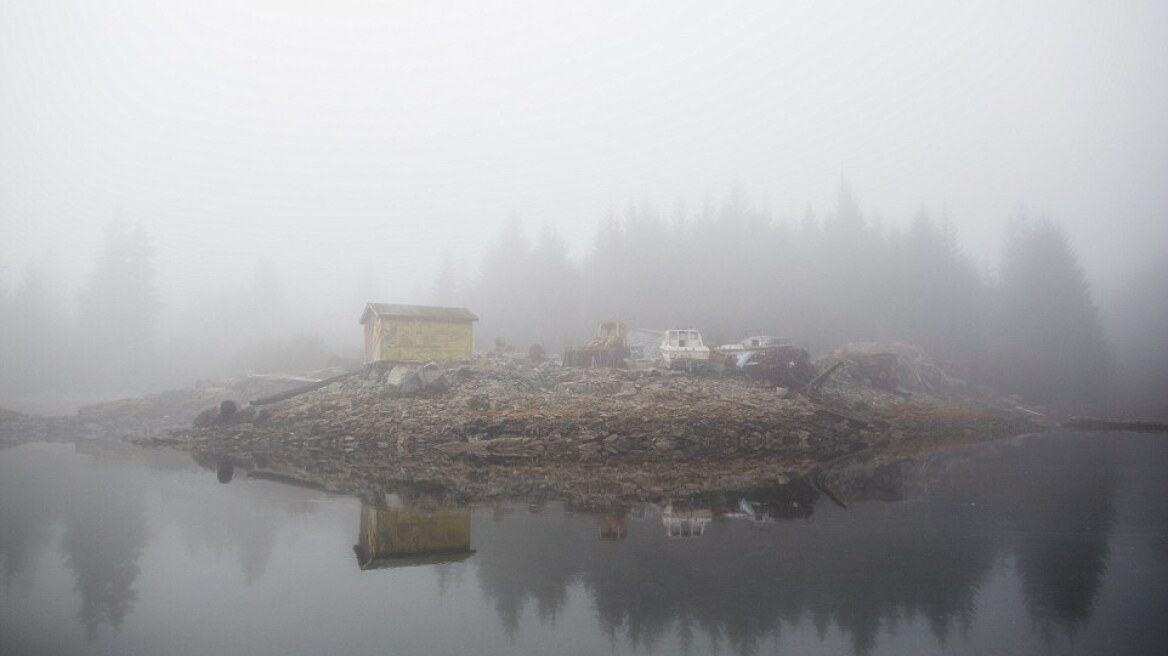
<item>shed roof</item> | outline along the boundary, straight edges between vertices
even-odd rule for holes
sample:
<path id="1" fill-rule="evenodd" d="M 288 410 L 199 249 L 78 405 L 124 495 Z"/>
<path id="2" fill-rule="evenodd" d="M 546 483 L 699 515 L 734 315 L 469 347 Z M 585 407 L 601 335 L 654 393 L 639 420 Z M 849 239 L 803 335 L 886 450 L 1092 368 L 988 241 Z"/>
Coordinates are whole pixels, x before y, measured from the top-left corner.
<path id="1" fill-rule="evenodd" d="M 358 323 L 367 323 L 373 316 L 393 318 L 407 318 L 457 322 L 466 322 L 477 321 L 478 317 L 466 308 L 376 303 L 368 303 Z"/>

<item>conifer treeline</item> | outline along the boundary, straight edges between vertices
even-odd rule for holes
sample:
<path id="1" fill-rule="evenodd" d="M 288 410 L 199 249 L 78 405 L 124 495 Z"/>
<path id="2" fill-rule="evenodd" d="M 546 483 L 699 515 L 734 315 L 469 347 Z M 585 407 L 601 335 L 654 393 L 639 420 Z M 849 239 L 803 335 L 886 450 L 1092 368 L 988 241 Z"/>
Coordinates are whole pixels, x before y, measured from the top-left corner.
<path id="1" fill-rule="evenodd" d="M 587 342 L 597 321 L 614 317 L 638 328 L 698 327 L 710 345 L 734 341 L 755 333 L 786 337 L 819 355 L 853 341 L 905 342 L 918 345 L 939 360 L 960 363 L 975 377 L 1038 400 L 1080 401 L 1105 384 L 1110 359 L 1100 320 L 1085 277 L 1065 234 L 1054 222 L 1019 219 L 1012 224 L 997 277 L 980 271 L 958 245 L 954 227 L 922 212 L 905 228 L 890 228 L 864 219 L 851 192 L 843 185 L 835 210 L 820 221 L 808 216 L 798 227 L 773 221 L 738 193 L 693 215 L 679 213 L 667 220 L 645 206 L 633 206 L 621 220 L 607 219 L 599 229 L 591 252 L 580 263 L 569 262 L 563 242 L 547 229 L 532 243 L 526 241 L 519 220 L 512 220 L 485 256 L 479 275 L 458 294 L 447 266 L 436 285 L 436 301 L 466 303 L 483 318 L 478 329 L 481 349 L 493 348 L 496 337 L 520 349 L 537 342 L 550 351 Z"/>
<path id="2" fill-rule="evenodd" d="M 676 211 L 666 218 L 644 205 L 602 222 L 588 255 L 574 262 L 563 240 L 546 228 L 529 241 L 518 219 L 508 223 L 470 281 L 449 261 L 435 279 L 434 303 L 471 307 L 482 319 L 476 331 L 480 351 L 492 349 L 497 337 L 520 349 L 539 342 L 548 352 L 588 342 L 598 321 L 615 317 L 636 328 L 697 327 L 712 345 L 760 333 L 787 337 L 819 356 L 853 340 L 915 343 L 942 361 L 960 363 L 971 377 L 1037 401 L 1113 403 L 1116 411 L 1168 417 L 1168 264 L 1159 260 L 1109 297 L 1106 335 L 1087 280 L 1064 232 L 1050 221 L 1015 220 L 995 273 L 980 271 L 960 248 L 951 224 L 922 213 L 901 229 L 865 219 L 848 188 L 842 187 L 835 209 L 820 220 L 809 216 L 796 225 L 775 221 L 736 193 L 695 213 Z M 277 272 L 261 265 L 250 283 L 167 303 L 175 329 L 160 330 L 161 298 L 155 288 L 149 235 L 140 226 L 113 224 L 88 280 L 75 300 L 62 292 L 43 268 L 31 264 L 14 287 L 0 289 L 0 392 L 15 393 L 134 387 L 145 390 L 221 373 L 309 370 L 323 365 L 329 353 L 359 353 L 358 341 L 326 343 L 320 328 L 350 321 L 353 308 L 373 297 L 359 282 L 351 303 L 322 304 L 319 299 L 285 298 Z"/>
<path id="3" fill-rule="evenodd" d="M 60 292 L 44 269 L 30 263 L 19 285 L 10 293 L 0 293 L 0 391 L 76 390 L 88 386 L 105 385 L 115 389 L 150 378 L 160 301 L 154 286 L 153 253 L 148 233 L 141 225 L 115 222 L 107 226 L 104 247 L 75 302 Z"/>

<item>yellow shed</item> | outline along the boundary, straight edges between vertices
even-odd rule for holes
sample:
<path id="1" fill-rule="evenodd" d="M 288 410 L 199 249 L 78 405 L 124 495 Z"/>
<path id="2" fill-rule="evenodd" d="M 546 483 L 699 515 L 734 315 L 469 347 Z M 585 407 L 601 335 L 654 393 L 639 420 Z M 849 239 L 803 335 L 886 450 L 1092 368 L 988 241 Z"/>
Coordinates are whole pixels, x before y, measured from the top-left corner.
<path id="1" fill-rule="evenodd" d="M 364 326 L 365 358 L 367 362 L 386 361 L 452 361 L 471 358 L 473 351 L 473 322 L 479 318 L 465 308 L 368 303 L 359 321 Z"/>

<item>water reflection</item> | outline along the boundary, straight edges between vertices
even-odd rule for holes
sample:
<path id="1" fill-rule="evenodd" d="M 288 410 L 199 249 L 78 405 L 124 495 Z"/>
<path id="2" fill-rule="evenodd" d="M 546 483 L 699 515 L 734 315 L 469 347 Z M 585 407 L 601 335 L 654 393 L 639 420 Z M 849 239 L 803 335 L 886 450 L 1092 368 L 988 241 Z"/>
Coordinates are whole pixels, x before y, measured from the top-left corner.
<path id="1" fill-rule="evenodd" d="M 181 630 L 192 654 L 223 650 L 202 633 L 229 630 L 235 640 L 261 640 L 269 653 L 323 649 L 308 630 L 323 617 L 352 638 L 338 650 L 362 652 L 365 645 L 393 646 L 410 635 L 412 651 L 540 653 L 557 643 L 591 645 L 581 651 L 725 653 L 848 651 L 859 655 L 903 651 L 1035 651 L 1101 651 L 1121 645 L 1127 653 L 1161 649 L 1168 632 L 1157 618 L 1168 611 L 1168 447 L 1163 442 L 1059 435 L 1001 443 L 900 461 L 853 462 L 812 480 L 794 480 L 772 488 L 672 499 L 658 504 L 597 506 L 553 500 L 544 495 L 472 509 L 455 505 L 456 494 L 423 484 L 387 486 L 322 506 L 326 494 L 254 479 L 281 475 L 231 460 L 231 484 L 220 485 L 225 460 L 201 454 L 184 474 L 176 462 L 82 458 L 56 447 L 0 452 L 0 558 L 5 592 L 0 651 L 21 652 L 10 627 L 38 620 L 46 633 L 62 619 L 34 602 L 51 577 L 33 577 L 36 569 L 67 574 L 73 590 L 65 619 L 75 617 L 81 643 L 114 640 L 103 651 L 151 651 L 142 622 L 163 623 L 162 637 Z M 328 609 L 385 606 L 402 604 L 373 626 Z M 203 628 L 198 618 L 220 603 L 238 609 Z M 155 611 L 143 599 L 181 608 L 188 596 L 193 614 Z M 237 560 L 244 574 L 221 572 L 223 561 Z"/>
<path id="2" fill-rule="evenodd" d="M 712 521 L 713 515 L 711 510 L 703 508 L 693 508 L 691 504 L 678 504 L 679 507 L 675 509 L 674 504 L 669 502 L 662 511 L 662 523 L 665 528 L 665 536 L 672 538 L 699 537 L 704 535 L 706 526 Z"/>
<path id="3" fill-rule="evenodd" d="M 315 511 L 315 506 L 300 496 L 280 494 L 265 494 L 253 486 L 233 485 L 234 491 L 214 494 L 203 493 L 193 498 L 184 495 L 167 499 L 170 518 L 174 520 L 192 556 L 205 551 L 215 554 L 232 553 L 236 555 L 245 580 L 249 584 L 258 583 L 265 575 L 281 524 L 287 523 L 287 515 L 301 515 Z M 192 457 L 199 466 L 215 472 L 219 484 L 228 484 L 246 473 L 246 478 L 264 479 L 264 475 L 227 456 L 196 452 Z"/>
<path id="4" fill-rule="evenodd" d="M 0 560 L 5 588 L 18 584 L 26 594 L 40 554 L 47 550 L 52 541 L 54 522 L 60 517 L 62 504 L 67 497 L 65 486 L 57 484 L 50 485 L 46 482 L 68 480 L 67 463 L 41 450 L 28 449 L 18 450 L 13 449 L 4 453 L 6 465 L 0 478 Z"/>
<path id="5" fill-rule="evenodd" d="M 353 548 L 361 570 L 443 563 L 458 562 L 472 556 L 470 513 L 464 509 L 432 509 L 378 506 L 362 503 L 358 541 Z"/>
<path id="6" fill-rule="evenodd" d="M 863 497 L 849 499 L 850 511 L 823 506 L 813 518 L 815 492 L 799 486 L 749 493 L 734 504 L 732 498 L 679 500 L 620 530 L 619 554 L 592 545 L 575 522 L 509 522 L 507 529 L 476 531 L 480 552 L 477 573 L 485 596 L 493 602 L 506 631 L 513 632 L 523 607 L 533 599 L 543 621 L 553 621 L 570 585 L 580 581 L 589 592 L 606 632 L 624 636 L 634 648 L 651 648 L 672 630 L 691 637 L 695 628 L 739 654 L 754 654 L 765 642 L 777 640 L 782 627 L 810 619 L 823 636 L 831 627 L 848 636 L 855 654 L 870 654 L 881 631 L 914 618 L 925 620 L 940 645 L 973 622 L 976 597 L 1000 561 L 1013 560 L 1033 621 L 1070 630 L 1088 620 L 1105 571 L 1117 486 L 1114 462 L 1101 442 L 1075 440 L 1055 448 L 1036 440 L 948 457 L 952 460 L 922 468 L 910 463 L 867 470 L 876 476 L 851 482 L 847 489 L 881 499 L 900 498 L 904 490 L 929 489 L 927 497 L 906 504 L 862 503 Z M 601 528 L 611 523 L 607 515 L 597 515 Z"/>
<path id="7" fill-rule="evenodd" d="M 74 571 L 77 590 L 81 599 L 80 617 L 86 628 L 87 637 L 92 641 L 101 623 L 107 623 L 116 630 L 131 610 L 138 597 L 134 585 L 139 573 L 138 560 L 146 545 L 146 527 L 144 505 L 140 496 L 127 479 L 117 479 L 111 484 L 90 470 L 83 470 L 73 481 L 76 486 L 64 508 L 62 546 L 68 566 Z"/>
<path id="8" fill-rule="evenodd" d="M 84 626 L 87 640 L 94 641 L 103 623 L 116 630 L 133 610 L 138 594 L 134 586 L 139 573 L 138 560 L 146 545 L 147 536 L 144 505 L 131 477 L 108 476 L 107 472 L 54 456 L 55 449 L 30 449 L 8 454 L 0 485 L 0 555 L 4 562 L 5 586 L 20 575 L 27 586 L 31 581 L 36 553 L 47 550 L 57 525 L 61 527 L 59 544 L 66 567 L 72 572 L 75 591 L 81 603 L 76 616 Z"/>
<path id="9" fill-rule="evenodd" d="M 1102 441 L 1084 440 L 1073 448 L 1052 450 L 1034 442 L 1024 443 L 995 462 L 995 485 L 983 485 L 982 496 L 986 502 L 1003 513 L 1002 522 L 1010 538 L 1006 546 L 1014 556 L 1031 617 L 1048 637 L 1056 627 L 1071 632 L 1088 621 L 1105 573 L 1111 533 L 1115 522 L 1118 479 L 1114 454 Z"/>

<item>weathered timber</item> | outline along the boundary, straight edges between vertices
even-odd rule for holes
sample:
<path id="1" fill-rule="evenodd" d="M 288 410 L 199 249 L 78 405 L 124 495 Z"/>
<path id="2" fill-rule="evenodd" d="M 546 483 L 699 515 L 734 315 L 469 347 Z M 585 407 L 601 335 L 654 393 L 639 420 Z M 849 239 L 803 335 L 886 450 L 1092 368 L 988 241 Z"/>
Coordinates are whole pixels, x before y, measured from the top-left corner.
<path id="1" fill-rule="evenodd" d="M 251 406 L 257 406 L 271 404 L 301 395 L 324 387 L 336 382 L 364 373 L 364 369 L 359 371 L 350 372 L 315 382 L 309 384 L 257 399 L 249 402 Z"/>
<path id="2" fill-rule="evenodd" d="M 839 498 L 827 484 L 821 471 L 811 477 L 812 486 L 823 494 L 834 503 L 842 509 L 847 510 L 848 506 L 843 500 Z"/>
<path id="3" fill-rule="evenodd" d="M 804 392 L 809 396 L 813 396 L 827 379 L 839 368 L 848 362 L 844 360 L 839 360 L 833 364 L 817 376 L 804 388 Z"/>
<path id="4" fill-rule="evenodd" d="M 1086 417 L 1072 417 L 1069 421 L 1061 424 L 1063 428 L 1082 430 L 1110 430 L 1144 432 L 1168 432 L 1168 422 L 1143 420 L 1110 419 Z"/>

